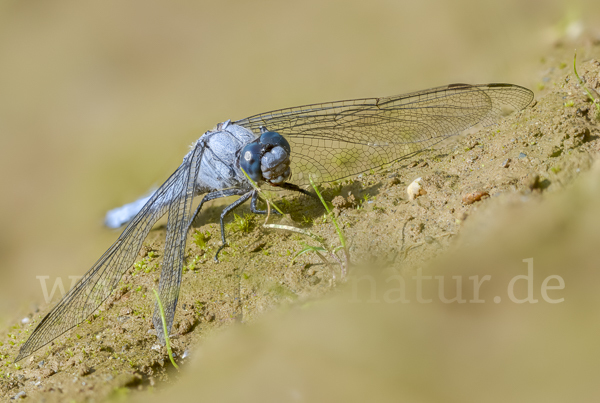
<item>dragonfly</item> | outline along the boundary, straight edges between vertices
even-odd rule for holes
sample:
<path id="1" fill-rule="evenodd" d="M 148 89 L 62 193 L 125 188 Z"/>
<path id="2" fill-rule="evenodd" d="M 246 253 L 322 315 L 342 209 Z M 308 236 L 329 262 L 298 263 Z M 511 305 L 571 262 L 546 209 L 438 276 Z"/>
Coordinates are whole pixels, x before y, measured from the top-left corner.
<path id="1" fill-rule="evenodd" d="M 156 222 L 168 213 L 165 245 L 159 283 L 159 296 L 164 308 L 167 332 L 172 328 L 181 284 L 187 236 L 193 221 L 207 201 L 229 196 L 240 197 L 223 209 L 220 218 L 222 249 L 226 244 L 224 221 L 233 210 L 250 199 L 251 212 L 261 214 L 267 211 L 257 209 L 258 193 L 243 171 L 258 185 L 266 185 L 312 195 L 302 187 L 307 185 L 310 177 L 321 183 L 336 181 L 415 155 L 478 124 L 491 125 L 510 111 L 521 111 L 533 100 L 533 94 L 529 89 L 513 84 L 493 83 L 476 85 L 454 84 L 396 96 L 358 99 L 314 104 L 271 111 L 235 121 L 227 120 L 208 131 L 195 141 L 179 167 L 156 191 L 129 210 L 123 221 L 130 221 L 119 237 L 88 271 L 41 321 L 21 348 L 15 362 L 26 357 L 87 319 L 108 298 L 123 276 L 133 264 L 145 239 Z M 163 329 L 163 324 L 157 302 L 152 319 L 155 329 Z M 204 195 L 194 211 L 193 206 L 194 197 Z M 157 331 L 157 336 L 164 345 L 164 332 Z"/>

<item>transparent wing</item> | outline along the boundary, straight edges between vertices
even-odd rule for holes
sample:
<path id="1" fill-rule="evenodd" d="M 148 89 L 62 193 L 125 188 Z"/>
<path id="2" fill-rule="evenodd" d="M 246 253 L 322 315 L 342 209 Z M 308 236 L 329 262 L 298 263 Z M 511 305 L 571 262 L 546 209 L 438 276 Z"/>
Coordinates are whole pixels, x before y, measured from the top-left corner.
<path id="1" fill-rule="evenodd" d="M 160 297 L 167 307 L 168 323 L 172 323 L 178 293 L 185 241 L 186 224 L 189 220 L 195 180 L 201 156 L 201 148 L 197 145 L 195 150 L 185 158 L 183 163 L 155 193 L 141 211 L 136 215 L 117 240 L 82 278 L 42 320 L 20 350 L 16 362 L 32 353 L 89 317 L 111 293 L 123 275 L 132 265 L 146 237 L 153 226 L 168 210 L 169 214 L 166 248 L 160 282 Z"/>
<path id="2" fill-rule="evenodd" d="M 167 226 L 167 233 L 164 251 L 164 255 L 159 284 L 159 294 L 165 315 L 167 332 L 170 332 L 173 322 L 179 295 L 183 263 L 185 256 L 185 250 L 188 226 L 191 219 L 191 210 L 193 198 L 195 194 L 196 180 L 201 165 L 204 147 L 199 141 L 189 155 L 189 166 L 187 170 L 187 177 L 182 178 L 180 192 L 181 196 L 172 202 L 169 207 L 169 216 Z M 162 320 L 160 313 L 160 309 L 157 302 L 154 309 L 153 322 L 159 339 L 164 345 L 165 341 Z"/>
<path id="3" fill-rule="evenodd" d="M 455 84 L 392 97 L 361 99 L 309 105 L 278 110 L 257 115 L 235 122 L 258 133 L 260 126 L 282 134 L 290 143 L 292 151 L 292 182 L 301 185 L 308 184 L 308 174 L 322 182 L 328 182 L 351 176 L 412 155 L 430 147 L 448 137 L 459 133 L 479 123 L 489 125 L 510 110 L 521 110 L 533 100 L 533 93 L 526 88 L 509 84 L 488 84 L 480 85 Z"/>

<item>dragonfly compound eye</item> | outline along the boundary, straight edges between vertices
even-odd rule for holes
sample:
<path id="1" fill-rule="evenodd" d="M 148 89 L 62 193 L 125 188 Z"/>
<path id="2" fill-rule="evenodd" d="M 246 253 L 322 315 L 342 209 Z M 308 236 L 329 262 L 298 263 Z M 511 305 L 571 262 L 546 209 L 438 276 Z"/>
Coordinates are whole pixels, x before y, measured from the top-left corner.
<path id="1" fill-rule="evenodd" d="M 270 132 L 265 132 L 261 134 L 259 141 L 260 143 L 268 146 L 267 149 L 278 146 L 282 147 L 287 153 L 289 156 L 291 153 L 291 149 L 290 145 L 286 139 L 278 133 L 268 131 Z"/>
<path id="2" fill-rule="evenodd" d="M 240 166 L 248 175 L 252 180 L 258 183 L 264 180 L 262 175 L 261 168 L 261 157 L 263 145 L 256 143 L 250 143 L 243 148 L 241 152 Z"/>

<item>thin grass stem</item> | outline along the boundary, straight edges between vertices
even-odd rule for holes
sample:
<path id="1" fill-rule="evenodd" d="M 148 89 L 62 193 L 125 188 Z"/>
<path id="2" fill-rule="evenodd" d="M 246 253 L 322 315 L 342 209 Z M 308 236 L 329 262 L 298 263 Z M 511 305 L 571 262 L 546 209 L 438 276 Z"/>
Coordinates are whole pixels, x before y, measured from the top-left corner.
<path id="1" fill-rule="evenodd" d="M 576 67 L 576 60 L 577 54 L 575 49 L 573 66 L 574 72 L 575 75 L 578 81 L 581 86 L 585 91 L 587 94 L 589 98 L 596 107 L 597 108 L 597 112 L 600 117 L 600 100 L 596 99 L 592 94 L 578 74 Z"/>
<path id="2" fill-rule="evenodd" d="M 156 297 L 159 308 L 164 334 L 168 355 L 171 362 L 176 369 L 179 370 L 179 366 L 175 363 L 170 345 L 170 341 L 167 329 L 167 325 L 163 306 L 161 300 L 157 291 L 154 288 L 153 291 Z"/>

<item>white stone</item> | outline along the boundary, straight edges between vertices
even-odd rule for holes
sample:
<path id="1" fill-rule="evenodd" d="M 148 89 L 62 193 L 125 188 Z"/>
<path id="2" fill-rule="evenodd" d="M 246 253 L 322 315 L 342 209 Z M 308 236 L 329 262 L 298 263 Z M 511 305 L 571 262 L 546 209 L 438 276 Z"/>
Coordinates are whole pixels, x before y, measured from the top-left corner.
<path id="1" fill-rule="evenodd" d="M 428 193 L 421 187 L 422 178 L 420 177 L 416 179 L 407 187 L 407 193 L 410 201 L 420 196 Z"/>

